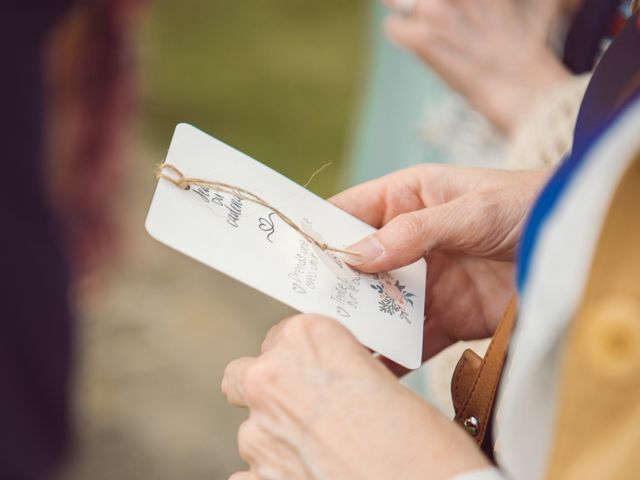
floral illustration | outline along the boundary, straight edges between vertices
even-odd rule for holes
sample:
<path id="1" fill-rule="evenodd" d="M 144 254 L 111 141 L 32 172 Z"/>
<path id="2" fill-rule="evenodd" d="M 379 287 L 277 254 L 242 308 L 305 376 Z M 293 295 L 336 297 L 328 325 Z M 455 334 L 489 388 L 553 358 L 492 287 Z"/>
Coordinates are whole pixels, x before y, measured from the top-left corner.
<path id="1" fill-rule="evenodd" d="M 378 281 L 370 287 L 378 292 L 380 297 L 378 303 L 380 311 L 391 316 L 397 315 L 408 323 L 410 323 L 408 310 L 409 306 L 413 307 L 413 302 L 412 298 L 416 295 L 409 292 L 404 285 L 400 284 L 398 280 L 394 280 L 390 274 L 384 272 L 373 276 Z"/>

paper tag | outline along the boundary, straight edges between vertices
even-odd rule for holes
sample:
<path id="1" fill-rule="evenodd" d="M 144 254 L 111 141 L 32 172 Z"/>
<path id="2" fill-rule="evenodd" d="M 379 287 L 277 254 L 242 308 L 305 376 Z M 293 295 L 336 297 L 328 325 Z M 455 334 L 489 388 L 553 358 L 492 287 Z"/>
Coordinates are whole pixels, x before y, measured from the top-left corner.
<path id="1" fill-rule="evenodd" d="M 334 253 L 320 250 L 279 218 L 274 211 L 229 193 L 221 193 L 211 188 L 195 187 L 184 191 L 166 180 L 159 180 L 146 220 L 146 229 L 157 240 L 302 312 L 322 314 L 336 319 L 348 328 L 361 343 L 407 368 L 416 368 L 421 364 L 426 265 L 422 259 L 409 266 L 387 273 L 368 275 L 353 270 Z M 339 248 L 345 248 L 376 230 L 266 166 L 187 124 L 178 124 L 165 162 L 175 165 L 186 176 L 223 182 L 251 191 L 284 213 L 308 234 L 318 240 Z"/>

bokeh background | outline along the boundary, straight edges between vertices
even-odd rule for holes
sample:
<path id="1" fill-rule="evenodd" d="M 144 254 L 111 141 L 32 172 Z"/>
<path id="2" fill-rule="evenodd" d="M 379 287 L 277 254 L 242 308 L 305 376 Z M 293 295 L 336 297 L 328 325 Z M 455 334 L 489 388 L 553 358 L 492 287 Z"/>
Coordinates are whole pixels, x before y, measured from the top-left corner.
<path id="1" fill-rule="evenodd" d="M 160 0 L 149 5 L 147 18 L 140 41 L 143 61 L 144 137 L 150 147 L 162 151 L 167 145 L 177 122 L 186 121 L 267 164 L 302 183 L 318 168 L 327 162 L 334 162 L 334 167 L 315 181 L 312 188 L 323 196 L 333 193 L 339 186 L 336 182 L 347 149 L 367 63 L 370 2 L 359 0 L 327 0 L 319 3 L 306 0 L 274 0 L 267 2 L 215 2 L 204 0 Z"/>
<path id="2" fill-rule="evenodd" d="M 155 184 L 152 167 L 163 159 L 176 123 L 184 121 L 191 123 L 303 184 L 323 163 L 334 162 L 309 187 L 324 197 L 336 192 L 346 183 L 344 160 L 349 157 L 369 59 L 371 3 L 360 0 L 272 0 L 268 2 L 219 2 L 208 0 L 157 0 L 148 4 L 137 40 L 141 69 L 140 75 L 141 111 L 138 136 L 133 136 L 125 184 L 117 204 L 121 243 L 118 253 L 111 263 L 84 280 L 78 288 L 80 306 L 76 402 L 78 439 L 72 464 L 62 477 L 68 479 L 180 479 L 184 480 L 223 479 L 244 467 L 236 452 L 235 432 L 246 413 L 227 406 L 219 389 L 224 366 L 233 358 L 255 353 L 268 327 L 292 312 L 284 306 L 153 241 L 144 230 L 144 219 Z"/>

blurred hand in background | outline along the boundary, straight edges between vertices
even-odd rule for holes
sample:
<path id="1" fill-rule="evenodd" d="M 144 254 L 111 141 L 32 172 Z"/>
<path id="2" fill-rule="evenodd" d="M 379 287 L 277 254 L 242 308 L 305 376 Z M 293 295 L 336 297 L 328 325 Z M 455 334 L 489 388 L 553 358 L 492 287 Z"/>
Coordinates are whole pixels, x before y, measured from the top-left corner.
<path id="1" fill-rule="evenodd" d="M 260 356 L 241 358 L 228 365 L 221 387 L 230 403 L 249 409 L 250 415 L 239 430 L 238 443 L 241 456 L 250 465 L 250 470 L 232 475 L 231 480 L 252 480 L 272 478 L 303 479 L 329 478 L 335 480 L 359 479 L 380 480 L 399 478 L 407 480 L 424 478 L 426 471 L 430 479 L 444 479 L 466 471 L 488 466 L 488 462 L 467 434 L 433 407 L 398 382 L 396 378 L 359 343 L 348 330 L 333 319 L 316 315 L 298 315 L 281 322 L 270 330 L 263 344 Z"/>
<path id="2" fill-rule="evenodd" d="M 539 94 L 571 75 L 548 46 L 549 33 L 554 23 L 567 7 L 559 0 L 536 0 L 517 3 L 513 0 L 416 0 L 412 2 L 397 0 L 384 0 L 389 7 L 404 10 L 399 14 L 393 14 L 385 22 L 386 33 L 392 41 L 415 54 L 426 63 L 447 83 L 467 99 L 470 104 L 505 133 L 509 133 Z"/>
<path id="3" fill-rule="evenodd" d="M 529 208 L 547 175 L 545 171 L 511 171 L 428 164 L 403 170 L 349 189 L 331 199 L 334 204 L 380 230 L 349 248 L 362 256 L 348 259 L 357 269 L 367 272 L 376 272 L 396 269 L 426 257 L 429 267 L 423 359 L 428 359 L 456 341 L 484 338 L 492 335 L 503 309 L 514 292 L 514 261 L 518 241 Z"/>

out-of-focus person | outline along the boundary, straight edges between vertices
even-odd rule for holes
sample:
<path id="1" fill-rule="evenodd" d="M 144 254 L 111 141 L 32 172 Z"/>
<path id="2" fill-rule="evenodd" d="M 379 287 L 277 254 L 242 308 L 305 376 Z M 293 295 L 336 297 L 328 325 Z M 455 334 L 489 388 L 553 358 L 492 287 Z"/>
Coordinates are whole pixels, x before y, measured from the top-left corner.
<path id="1" fill-rule="evenodd" d="M 454 2 L 439 0 L 384 0 L 395 12 L 385 21 L 385 31 L 394 42 L 414 53 L 486 118 L 504 132 L 508 140 L 504 156 L 506 164 L 512 168 L 537 168 L 557 164 L 569 150 L 579 104 L 588 81 L 588 75 L 611 37 L 617 32 L 631 8 L 631 0 L 493 0 Z"/>
<path id="2" fill-rule="evenodd" d="M 1 478 L 30 480 L 45 477 L 66 452 L 69 445 L 69 396 L 72 341 L 71 311 L 68 299 L 69 272 L 58 226 L 45 190 L 44 163 L 44 77 L 43 52 L 47 36 L 55 22 L 68 8 L 67 2 L 9 1 L 0 6 L 0 50 L 4 65 L 0 79 L 3 108 L 0 113 L 0 133 L 4 150 L 2 163 L 4 184 L 0 191 L 0 221 L 3 226 L 0 250 L 0 267 L 2 271 L 2 312 L 0 316 L 0 424 L 0 474 Z"/>
<path id="3" fill-rule="evenodd" d="M 0 340 L 0 478 L 10 480 L 32 480 L 51 477 L 69 453 L 71 442 L 71 389 L 73 374 L 74 335 L 72 285 L 77 273 L 86 270 L 98 242 L 108 229 L 108 202 L 115 192 L 114 173 L 121 168 L 115 165 L 121 128 L 126 130 L 130 98 L 124 72 L 131 64 L 123 64 L 126 37 L 124 32 L 129 30 L 133 2 L 126 0 L 73 3 L 66 0 L 8 0 L 0 6 L 0 56 L 4 63 L 0 80 L 2 107 L 0 111 L 0 134 L 3 151 L 2 164 L 4 184 L 0 191 L 0 218 L 3 228 L 0 244 L 1 291 Z"/>
<path id="4" fill-rule="evenodd" d="M 140 12 L 147 0 L 98 0 L 90 2 L 78 1 L 66 15 L 62 17 L 49 36 L 45 50 L 46 140 L 46 157 L 49 194 L 63 227 L 67 248 L 74 272 L 78 276 L 90 273 L 107 260 L 117 246 L 118 234 L 115 224 L 113 202 L 125 173 L 137 106 L 137 77 L 134 46 Z"/>

